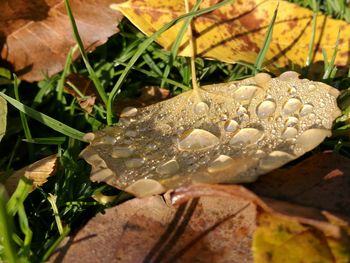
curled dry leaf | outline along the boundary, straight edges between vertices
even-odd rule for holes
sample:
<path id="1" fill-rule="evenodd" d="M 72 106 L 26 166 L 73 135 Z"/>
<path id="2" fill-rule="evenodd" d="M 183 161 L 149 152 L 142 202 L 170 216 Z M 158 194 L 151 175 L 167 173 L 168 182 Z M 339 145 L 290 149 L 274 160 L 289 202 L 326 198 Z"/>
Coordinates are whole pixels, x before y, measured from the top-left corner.
<path id="1" fill-rule="evenodd" d="M 7 105 L 6 100 L 1 97 L 0 98 L 0 142 L 5 134 L 7 122 Z"/>
<path id="2" fill-rule="evenodd" d="M 69 49 L 75 45 L 69 20 L 65 10 L 64 1 L 60 0 L 46 1 L 18 1 L 6 0 L 0 2 L 1 17 L 0 26 L 0 38 L 1 58 L 12 64 L 18 76 L 22 79 L 29 81 L 34 81 L 41 80 L 46 75 L 50 76 L 62 70 L 68 53 Z M 117 23 L 122 18 L 121 14 L 110 9 L 109 5 L 116 2 L 115 0 L 104 0 L 100 1 L 88 0 L 83 1 L 79 0 L 71 0 L 70 2 L 80 35 L 87 50 L 91 51 L 106 41 L 108 37 L 117 32 Z"/>
<path id="3" fill-rule="evenodd" d="M 253 181 L 260 175 L 275 169 L 313 149 L 331 134 L 332 121 L 341 113 L 336 104 L 337 90 L 323 83 L 300 79 L 296 72 L 287 72 L 275 79 L 264 73 L 241 81 L 206 86 L 198 92 L 190 91 L 168 100 L 140 109 L 127 106 L 121 114 L 121 125 L 85 135 L 91 143 L 81 154 L 92 167 L 91 180 L 104 182 L 138 196 L 144 196 L 163 193 L 167 190 L 194 183 L 236 183 Z"/>
<path id="4" fill-rule="evenodd" d="M 273 31 L 270 47 L 266 54 L 267 64 L 277 71 L 270 63 L 274 62 L 280 67 L 288 66 L 291 62 L 295 65 L 304 66 L 308 56 L 309 44 L 312 33 L 312 22 L 313 12 L 307 9 L 286 1 L 268 0 L 247 0 L 243 1 L 235 1 L 212 12 L 198 17 L 194 19 L 193 27 L 195 31 L 197 55 L 212 58 L 227 62 L 245 61 L 254 63 L 257 55 L 264 42 L 266 31 L 278 3 L 279 9 Z M 114 8 L 121 12 L 136 26 L 148 36 L 160 29 L 161 27 L 175 18 L 185 13 L 184 0 L 165 1 L 151 0 L 130 0 L 114 6 Z M 317 15 L 314 55 L 314 62 L 325 60 L 321 51 L 324 49 L 330 58 L 333 53 L 339 29 L 342 33 L 339 42 L 339 51 L 335 63 L 344 66 L 348 64 L 350 52 L 348 42 L 346 38 L 350 29 L 350 25 L 343 21 L 333 19 L 323 15 Z M 170 48 L 174 41 L 181 26 L 180 23 L 167 31 L 156 40 L 166 48 Z M 187 38 L 183 38 L 180 55 L 190 56 L 190 49 Z M 201 8 L 210 6 L 218 2 L 218 0 L 213 1 L 205 0 L 201 3 Z"/>
<path id="5" fill-rule="evenodd" d="M 51 155 L 35 162 L 35 163 L 29 165 L 13 173 L 5 182 L 5 187 L 9 193 L 13 193 L 17 186 L 19 179 L 23 176 L 33 181 L 33 191 L 37 187 L 42 185 L 47 182 L 47 178 L 55 174 L 57 166 L 57 161 L 58 159 L 56 155 Z"/>
<path id="6" fill-rule="evenodd" d="M 66 78 L 65 87 L 64 87 L 67 92 L 77 99 L 78 102 L 81 108 L 85 110 L 86 112 L 91 113 L 96 100 L 100 100 L 98 93 L 92 81 L 88 78 L 80 74 L 74 73 L 70 73 Z M 72 86 L 74 86 L 75 87 L 77 91 L 74 90 Z"/>

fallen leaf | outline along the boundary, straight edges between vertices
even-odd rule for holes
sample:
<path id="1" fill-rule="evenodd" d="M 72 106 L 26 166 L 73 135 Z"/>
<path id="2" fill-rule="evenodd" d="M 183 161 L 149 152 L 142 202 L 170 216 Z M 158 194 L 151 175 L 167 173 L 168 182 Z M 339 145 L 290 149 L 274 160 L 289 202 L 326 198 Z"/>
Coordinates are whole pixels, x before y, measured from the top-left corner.
<path id="1" fill-rule="evenodd" d="M 266 66 L 278 73 L 277 67 L 289 66 L 291 62 L 295 66 L 304 67 L 308 56 L 309 44 L 312 33 L 312 21 L 313 11 L 285 1 L 247 0 L 249 1 L 235 1 L 207 14 L 195 18 L 193 25 L 197 55 L 232 63 L 239 61 L 254 63 L 259 52 L 262 47 L 267 29 L 278 3 L 279 9 L 273 31 L 270 47 L 266 55 Z M 147 0 L 130 0 L 112 7 L 124 14 L 132 23 L 148 36 L 155 32 L 169 22 L 185 13 L 184 0 L 169 1 Z M 322 48 L 330 58 L 333 54 L 338 32 L 340 29 L 339 49 L 335 64 L 344 66 L 348 64 L 350 52 L 347 37 L 350 30 L 350 25 L 344 21 L 336 20 L 320 14 L 317 17 L 314 53 L 313 62 L 323 61 Z M 181 26 L 180 22 L 158 37 L 157 42 L 167 49 L 171 47 Z M 188 38 L 184 37 L 179 55 L 190 56 L 191 52 L 188 42 Z M 201 8 L 213 5 L 219 0 L 212 1 L 205 0 L 201 3 Z"/>
<path id="2" fill-rule="evenodd" d="M 0 98 L 0 141 L 2 140 L 3 136 L 4 136 L 6 131 L 7 117 L 7 105 L 6 100 L 1 97 Z"/>
<path id="3" fill-rule="evenodd" d="M 92 81 L 88 78 L 80 74 L 74 73 L 70 73 L 66 78 L 65 86 L 64 87 L 67 92 L 77 99 L 78 102 L 81 108 L 85 110 L 86 112 L 91 113 L 97 97 L 99 101 L 101 99 L 100 98 L 96 89 Z M 73 85 L 76 89 L 75 91 L 72 87 Z"/>
<path id="4" fill-rule="evenodd" d="M 296 204 L 300 204 L 324 210 L 350 218 L 350 193 L 349 189 L 350 181 L 350 164 L 349 159 L 334 152 L 324 152 L 312 156 L 304 161 L 289 168 L 281 169 L 276 170 L 262 177 L 249 187 L 254 192 L 258 195 L 281 200 Z"/>
<path id="5" fill-rule="evenodd" d="M 167 206 L 159 195 L 142 199 L 133 199 L 111 209 L 107 209 L 104 215 L 100 214 L 88 222 L 86 226 L 75 236 L 66 241 L 51 257 L 50 262 L 150 262 L 252 262 L 252 257 L 250 249 L 255 222 L 255 206 L 240 198 L 205 197 L 198 199 L 194 199 L 177 207 L 173 206 Z"/>
<path id="6" fill-rule="evenodd" d="M 44 1 L 15 1 L 8 0 L 0 2 L 1 17 L 0 28 L 0 36 L 1 58 L 12 64 L 16 73 L 20 78 L 31 82 L 41 80 L 46 75 L 50 76 L 62 70 L 68 53 L 69 49 L 75 45 L 69 20 L 65 10 L 64 1 L 60 0 Z M 113 0 L 96 1 L 90 0 L 85 1 L 77 0 L 72 0 L 71 5 L 74 17 L 77 22 L 78 30 L 87 50 L 91 51 L 106 41 L 108 37 L 117 32 L 117 23 L 121 20 L 122 14 L 111 11 L 109 5 L 117 2 Z"/>
<path id="7" fill-rule="evenodd" d="M 259 176 L 279 167 L 311 150 L 323 141 L 325 137 L 330 136 L 333 121 L 340 113 L 336 104 L 337 90 L 325 84 L 304 79 L 299 79 L 297 72 L 287 72 L 275 79 L 264 73 L 241 81 L 206 86 L 198 91 L 190 91 L 168 100 L 141 109 L 126 107 L 121 114 L 120 125 L 85 135 L 91 143 L 81 154 L 92 167 L 91 180 L 104 182 L 138 196 L 144 196 L 163 193 L 168 189 L 173 189 L 193 183 L 237 183 L 253 181 Z"/>
<path id="8" fill-rule="evenodd" d="M 9 194 L 13 193 L 16 188 L 20 178 L 23 176 L 28 179 L 33 181 L 33 186 L 32 190 L 33 190 L 47 182 L 47 178 L 55 174 L 57 166 L 57 155 L 51 155 L 35 162 L 15 172 L 6 180 L 4 185 L 6 189 Z"/>
<path id="9" fill-rule="evenodd" d="M 131 200 L 107 210 L 105 215 L 100 214 L 88 222 L 78 234 L 68 239 L 53 255 L 49 262 L 253 262 L 254 255 L 254 262 L 303 262 L 316 262 L 348 262 L 350 258 L 350 237 L 341 224 L 334 224 L 334 219 L 331 223 L 327 217 L 322 217 L 322 211 L 306 206 L 290 204 L 258 196 L 243 186 L 237 185 L 212 185 L 198 184 L 177 189 L 169 195 L 170 202 L 166 202 L 159 196 Z"/>

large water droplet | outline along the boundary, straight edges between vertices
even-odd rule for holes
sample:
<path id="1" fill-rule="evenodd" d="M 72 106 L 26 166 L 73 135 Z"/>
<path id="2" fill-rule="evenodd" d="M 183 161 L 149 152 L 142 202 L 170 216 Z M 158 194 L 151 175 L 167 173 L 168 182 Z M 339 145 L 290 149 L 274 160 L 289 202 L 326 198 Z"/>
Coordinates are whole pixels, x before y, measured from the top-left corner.
<path id="1" fill-rule="evenodd" d="M 300 116 L 305 116 L 311 113 L 312 113 L 313 109 L 313 106 L 310 104 L 304 104 L 304 105 L 301 110 L 300 112 Z"/>
<path id="2" fill-rule="evenodd" d="M 141 179 L 130 185 L 124 190 L 138 197 L 143 197 L 160 194 L 164 193 L 166 189 L 158 182 L 156 180 L 150 179 Z"/>
<path id="3" fill-rule="evenodd" d="M 177 161 L 175 160 L 171 160 L 159 166 L 156 170 L 159 174 L 164 175 L 171 175 L 177 173 L 177 172 L 179 169 L 179 165 Z"/>
<path id="4" fill-rule="evenodd" d="M 256 112 L 258 117 L 262 119 L 267 118 L 273 115 L 276 109 L 276 105 L 275 102 L 267 100 L 262 102 L 258 105 Z"/>
<path id="5" fill-rule="evenodd" d="M 83 139 L 89 142 L 92 142 L 95 138 L 95 134 L 91 132 L 87 133 L 83 136 Z"/>
<path id="6" fill-rule="evenodd" d="M 255 128 L 245 128 L 241 130 L 236 134 L 233 137 L 230 141 L 230 144 L 241 144 L 239 143 L 247 144 L 251 144 L 255 143 L 261 139 L 263 135 L 263 131 Z"/>
<path id="7" fill-rule="evenodd" d="M 292 127 L 287 127 L 284 131 L 282 135 L 283 138 L 286 139 L 294 138 L 297 134 L 298 132 L 296 128 Z"/>
<path id="8" fill-rule="evenodd" d="M 208 172 L 210 173 L 214 173 L 223 171 L 229 168 L 234 164 L 234 160 L 230 157 L 226 155 L 221 155 L 211 163 L 208 167 Z"/>
<path id="9" fill-rule="evenodd" d="M 128 168 L 136 168 L 141 167 L 144 163 L 144 159 L 142 158 L 133 158 L 125 160 L 125 166 Z"/>
<path id="10" fill-rule="evenodd" d="M 278 77 L 278 78 L 283 81 L 288 81 L 294 79 L 298 79 L 299 73 L 292 71 L 287 71 L 283 73 Z"/>
<path id="11" fill-rule="evenodd" d="M 133 154 L 133 150 L 128 147 L 124 146 L 114 146 L 112 150 L 111 156 L 114 158 L 125 158 L 129 157 Z"/>
<path id="12" fill-rule="evenodd" d="M 204 114 L 208 112 L 209 111 L 209 107 L 207 103 L 203 102 L 198 102 L 200 103 L 195 104 L 194 109 L 193 109 L 196 114 Z"/>
<path id="13" fill-rule="evenodd" d="M 259 166 L 261 169 L 266 170 L 272 170 L 277 168 L 283 165 L 293 159 L 294 159 L 294 156 L 285 152 L 281 151 L 274 151 L 270 153 L 270 154 L 260 161 Z"/>
<path id="14" fill-rule="evenodd" d="M 237 130 L 239 126 L 238 122 L 234 120 L 228 120 L 227 122 L 226 120 L 224 127 L 225 131 L 229 132 L 233 132 Z"/>
<path id="15" fill-rule="evenodd" d="M 268 84 L 271 79 L 271 76 L 269 74 L 265 73 L 258 73 L 258 74 L 254 76 L 254 78 L 257 84 L 258 85 L 262 87 L 267 87 Z"/>
<path id="16" fill-rule="evenodd" d="M 302 103 L 299 99 L 295 98 L 291 98 L 284 104 L 283 109 L 283 113 L 286 115 L 288 115 L 297 111 L 302 107 Z"/>
<path id="17" fill-rule="evenodd" d="M 102 137 L 100 137 L 100 138 L 96 140 L 96 144 L 108 144 L 112 145 L 116 143 L 116 141 L 117 141 L 115 137 L 107 135 L 106 135 Z"/>
<path id="18" fill-rule="evenodd" d="M 297 139 L 295 144 L 294 153 L 298 155 L 301 155 L 313 149 L 321 143 L 326 137 L 331 135 L 331 133 L 329 130 L 321 129 L 309 129 L 301 134 Z"/>
<path id="19" fill-rule="evenodd" d="M 180 150 L 191 151 L 203 150 L 208 149 L 216 145 L 220 142 L 218 137 L 207 131 L 200 129 L 193 129 L 182 134 L 180 138 L 178 140 L 178 147 Z"/>
<path id="20" fill-rule="evenodd" d="M 297 125 L 299 121 L 299 119 L 295 117 L 291 116 L 292 117 L 288 117 L 288 119 L 286 121 L 286 126 L 291 127 Z"/>
<path id="21" fill-rule="evenodd" d="M 258 87 L 250 85 L 246 85 L 244 86 L 240 86 L 234 93 L 234 97 L 236 101 L 241 101 L 239 102 L 246 101 L 250 101 L 254 95 Z"/>
<path id="22" fill-rule="evenodd" d="M 120 117 L 124 118 L 133 117 L 137 115 L 138 111 L 138 109 L 134 107 L 127 107 L 123 109 L 120 115 Z"/>
<path id="23" fill-rule="evenodd" d="M 247 109 L 245 107 L 241 106 L 240 106 L 237 111 L 238 116 L 239 115 L 242 115 L 247 114 Z"/>

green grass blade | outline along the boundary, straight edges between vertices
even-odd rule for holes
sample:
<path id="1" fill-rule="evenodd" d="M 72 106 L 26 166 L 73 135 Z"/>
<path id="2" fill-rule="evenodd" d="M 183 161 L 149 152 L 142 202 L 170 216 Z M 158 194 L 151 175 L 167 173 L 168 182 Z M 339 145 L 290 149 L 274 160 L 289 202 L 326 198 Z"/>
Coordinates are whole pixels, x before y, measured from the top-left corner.
<path id="1" fill-rule="evenodd" d="M 273 33 L 273 30 L 277 15 L 278 11 L 278 4 L 274 12 L 274 14 L 270 23 L 267 30 L 262 48 L 260 50 L 255 63 L 255 67 L 254 74 L 256 74 L 261 71 L 263 62 L 265 58 L 267 52 L 269 48 Z"/>
<path id="2" fill-rule="evenodd" d="M 94 84 L 103 102 L 104 102 L 106 105 L 108 100 L 107 95 L 98 78 L 96 73 L 91 66 L 84 48 L 84 46 L 79 34 L 77 26 L 70 6 L 69 0 L 65 0 L 65 4 L 68 16 L 70 20 L 73 31 L 73 34 L 78 46 L 83 60 L 90 77 Z"/>
<path id="3" fill-rule="evenodd" d="M 19 204 L 23 203 L 24 201 L 27 197 L 29 193 L 32 188 L 32 181 L 24 177 L 21 177 L 18 183 L 17 187 L 15 191 L 10 198 L 7 204 L 7 210 L 9 214 L 9 215 L 13 216 L 17 213 L 19 206 Z"/>
<path id="4" fill-rule="evenodd" d="M 329 78 L 331 74 L 334 69 L 334 66 L 336 57 L 338 50 L 340 35 L 340 29 L 338 32 L 337 38 L 331 60 L 328 64 L 328 66 L 323 76 L 323 79 L 327 79 Z"/>
<path id="5" fill-rule="evenodd" d="M 42 123 L 56 131 L 61 133 L 72 138 L 84 141 L 82 137 L 85 135 L 81 132 L 52 118 L 31 108 L 12 98 L 2 92 L 0 92 L 0 96 L 1 96 L 5 99 L 13 106 L 30 117 Z"/>
<path id="6" fill-rule="evenodd" d="M 22 249 L 23 250 L 21 254 L 23 256 L 26 258 L 29 258 L 30 254 L 30 247 L 32 239 L 33 233 L 30 228 L 28 220 L 23 203 L 19 203 L 21 204 L 18 204 L 18 215 L 20 228 L 22 232 L 24 235 L 24 241 Z"/>
<path id="7" fill-rule="evenodd" d="M 172 66 L 173 66 L 173 62 L 175 61 L 178 51 L 179 48 L 183 38 L 191 22 L 193 17 L 188 17 L 184 22 L 184 23 L 181 27 L 173 44 L 171 48 L 171 53 L 169 59 L 169 60 L 164 71 L 163 78 L 162 77 L 161 87 L 164 87 L 165 81 L 168 77 Z M 202 1 L 203 0 L 196 0 L 196 5 L 192 8 L 191 12 L 193 12 L 197 11 Z"/>
<path id="8" fill-rule="evenodd" d="M 28 122 L 26 115 L 22 112 L 20 112 L 20 117 L 24 133 L 26 139 L 32 139 L 32 137 Z M 14 79 L 14 91 L 15 97 L 17 101 L 20 101 L 19 94 L 19 86 L 20 82 L 16 76 L 17 75 L 13 75 Z M 28 147 L 29 157 L 32 159 L 34 155 L 34 150 L 33 146 L 29 144 Z"/>
<path id="9" fill-rule="evenodd" d="M 14 230 L 14 228 L 12 218 L 7 211 L 6 206 L 6 200 L 7 198 L 5 189 L 3 185 L 0 185 L 0 237 L 1 245 L 3 246 L 3 250 L 5 258 L 5 261 L 11 263 L 15 263 L 19 262 L 18 259 L 16 251 L 16 247 L 14 242 L 12 238 L 12 234 Z"/>
<path id="10" fill-rule="evenodd" d="M 114 86 L 108 98 L 107 109 L 107 124 L 112 126 L 113 122 L 113 113 L 112 108 L 113 102 L 123 82 L 130 70 L 138 59 L 152 42 L 156 40 L 159 36 L 171 27 L 180 21 L 188 17 L 192 17 L 201 15 L 212 11 L 217 9 L 222 6 L 232 2 L 234 0 L 225 0 L 212 6 L 195 12 L 191 12 L 180 16 L 176 18 L 162 27 L 162 28 L 153 34 L 148 38 L 144 41 L 140 45 L 138 49 L 130 60 L 123 72 Z"/>
<path id="11" fill-rule="evenodd" d="M 74 53 L 78 47 L 78 45 L 75 46 L 69 50 L 65 63 L 65 65 L 63 71 L 57 84 L 57 100 L 61 102 L 62 101 L 63 93 L 64 86 L 66 77 L 69 71 L 71 63 L 72 63 L 72 57 Z"/>
<path id="12" fill-rule="evenodd" d="M 57 247 L 62 241 L 70 232 L 70 229 L 68 225 L 63 228 L 63 232 L 58 238 L 45 252 L 44 256 L 42 258 L 41 262 L 46 262 Z"/>
<path id="13" fill-rule="evenodd" d="M 304 75 L 306 75 L 308 74 L 309 66 L 311 65 L 313 58 L 314 46 L 315 42 L 316 30 L 317 22 L 318 6 L 316 0 L 312 0 L 313 10 L 312 26 L 312 30 L 309 44 L 308 49 L 308 55 L 306 59 L 305 65 L 306 67 Z"/>
<path id="14" fill-rule="evenodd" d="M 45 138 L 37 138 L 27 139 L 23 139 L 23 141 L 30 143 L 36 144 L 51 145 L 60 145 L 66 141 L 66 137 L 47 137 Z"/>

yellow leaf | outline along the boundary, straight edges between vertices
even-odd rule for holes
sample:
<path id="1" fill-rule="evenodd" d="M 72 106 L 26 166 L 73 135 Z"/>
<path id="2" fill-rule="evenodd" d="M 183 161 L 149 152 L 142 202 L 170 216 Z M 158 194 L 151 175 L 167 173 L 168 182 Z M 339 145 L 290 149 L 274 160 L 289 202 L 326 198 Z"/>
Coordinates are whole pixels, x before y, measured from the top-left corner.
<path id="1" fill-rule="evenodd" d="M 257 221 L 258 227 L 254 233 L 253 244 L 254 262 L 259 263 L 277 263 L 281 262 L 288 263 L 296 263 L 301 262 L 305 263 L 318 262 L 334 262 L 334 258 L 323 233 L 313 228 L 304 226 L 295 219 L 288 219 L 280 216 L 265 212 L 261 212 L 258 216 Z"/>
<path id="2" fill-rule="evenodd" d="M 290 62 L 301 67 L 305 65 L 312 29 L 312 18 L 313 12 L 307 9 L 286 1 L 268 0 L 255 0 L 241 1 L 237 0 L 214 11 L 194 19 L 193 27 L 195 34 L 197 55 L 232 63 L 243 60 L 254 64 L 257 55 L 263 44 L 266 31 L 279 1 L 279 10 L 273 32 L 272 40 L 265 60 L 270 69 L 276 70 L 276 66 L 280 67 L 287 66 Z M 130 0 L 113 6 L 120 11 L 136 26 L 147 35 L 150 35 L 175 18 L 185 13 L 184 0 L 167 1 L 155 0 Z M 346 38 L 350 31 L 350 25 L 343 21 L 333 19 L 323 15 L 317 15 L 314 62 L 323 61 L 322 47 L 330 58 L 333 53 L 335 44 L 337 38 L 338 30 L 342 30 L 339 42 L 339 50 L 335 64 L 340 65 L 346 65 L 350 54 L 348 42 Z M 167 49 L 172 45 L 182 23 L 179 23 L 167 31 L 158 38 L 157 42 Z M 183 38 L 180 55 L 189 56 L 190 52 L 187 37 Z M 215 4 L 218 0 L 211 1 L 203 0 L 201 8 Z"/>

